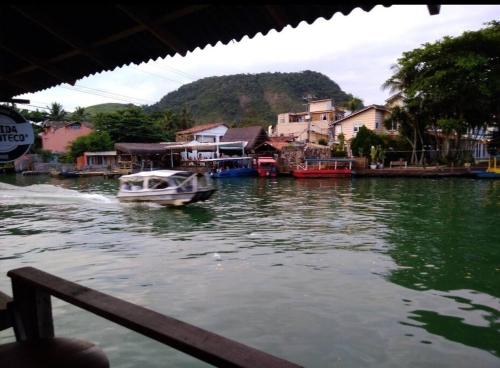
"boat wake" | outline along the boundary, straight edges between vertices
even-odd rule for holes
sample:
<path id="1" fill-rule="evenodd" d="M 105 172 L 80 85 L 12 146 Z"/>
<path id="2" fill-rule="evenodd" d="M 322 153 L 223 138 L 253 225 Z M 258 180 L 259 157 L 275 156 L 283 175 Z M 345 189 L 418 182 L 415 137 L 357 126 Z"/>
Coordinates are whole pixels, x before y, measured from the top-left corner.
<path id="1" fill-rule="evenodd" d="M 0 183 L 0 205 L 30 204 L 41 205 L 76 204 L 83 204 L 87 203 L 94 204 L 112 204 L 117 203 L 116 199 L 112 197 L 108 197 L 100 194 L 86 193 L 82 193 L 78 191 L 47 184 L 36 184 L 28 186 L 17 186 L 4 183 Z"/>

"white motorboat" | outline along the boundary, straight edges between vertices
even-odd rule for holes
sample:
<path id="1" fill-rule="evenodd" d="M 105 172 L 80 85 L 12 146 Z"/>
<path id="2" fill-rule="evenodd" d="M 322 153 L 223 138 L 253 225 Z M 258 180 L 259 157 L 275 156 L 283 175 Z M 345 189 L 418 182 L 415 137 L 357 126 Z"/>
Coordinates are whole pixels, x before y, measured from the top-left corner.
<path id="1" fill-rule="evenodd" d="M 178 206 L 199 201 L 204 201 L 211 197 L 215 190 L 212 185 L 211 178 L 206 174 L 199 174 L 186 171 L 162 170 L 157 170 L 153 171 L 146 171 L 119 177 L 120 187 L 117 197 L 120 201 L 133 202 L 151 202 L 163 205 L 171 205 Z"/>

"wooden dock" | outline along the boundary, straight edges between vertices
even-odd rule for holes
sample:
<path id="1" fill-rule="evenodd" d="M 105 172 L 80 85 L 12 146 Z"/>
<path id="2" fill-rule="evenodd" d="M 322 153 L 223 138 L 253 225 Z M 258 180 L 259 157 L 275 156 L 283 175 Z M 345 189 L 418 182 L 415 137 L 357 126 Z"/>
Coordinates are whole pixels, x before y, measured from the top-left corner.
<path id="1" fill-rule="evenodd" d="M 404 168 L 398 167 L 396 168 L 372 169 L 355 169 L 352 176 L 359 177 L 409 177 L 432 178 L 455 177 L 473 177 L 471 170 L 467 168 L 448 168 L 436 167 L 421 167 L 417 168 L 413 167 Z"/>
<path id="2" fill-rule="evenodd" d="M 22 174 L 24 176 L 35 176 L 44 175 L 48 175 L 51 173 L 48 171 L 23 171 Z"/>

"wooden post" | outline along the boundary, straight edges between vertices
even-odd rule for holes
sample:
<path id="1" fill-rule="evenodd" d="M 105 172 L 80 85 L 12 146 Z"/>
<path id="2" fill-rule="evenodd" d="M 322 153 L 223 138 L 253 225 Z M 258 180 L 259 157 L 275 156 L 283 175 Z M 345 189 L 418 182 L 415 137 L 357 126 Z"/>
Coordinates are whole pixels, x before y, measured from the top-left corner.
<path id="1" fill-rule="evenodd" d="M 13 279 L 12 282 L 13 295 L 14 329 L 17 342 L 24 341 L 33 340 L 41 338 L 50 338 L 54 337 L 54 330 L 50 295 L 45 292 L 19 280 Z"/>

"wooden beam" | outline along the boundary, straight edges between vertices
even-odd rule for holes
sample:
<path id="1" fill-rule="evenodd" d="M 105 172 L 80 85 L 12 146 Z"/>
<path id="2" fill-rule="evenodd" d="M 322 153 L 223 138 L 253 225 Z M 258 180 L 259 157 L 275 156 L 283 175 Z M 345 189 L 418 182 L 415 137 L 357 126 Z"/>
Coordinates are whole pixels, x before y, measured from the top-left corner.
<path id="1" fill-rule="evenodd" d="M 186 6 L 176 11 L 167 14 L 152 22 L 153 25 L 158 26 L 210 7 L 212 5 L 206 4 L 200 4 L 198 5 L 194 5 Z M 141 25 L 137 25 L 126 30 L 116 33 L 94 42 L 87 47 L 90 49 L 94 49 L 120 40 L 129 36 L 146 30 L 145 26 Z M 44 64 L 50 64 L 62 61 L 81 54 L 84 50 L 74 49 L 73 50 L 57 55 L 47 60 Z M 34 63 L 28 66 L 12 72 L 7 75 L 3 77 L 9 77 L 30 72 L 39 68 Z M 122 65 L 116 65 L 117 68 Z"/>
<path id="2" fill-rule="evenodd" d="M 245 367 L 252 368 L 256 367 L 297 368 L 298 365 L 189 324 L 164 315 L 151 310 L 63 279 L 31 267 L 25 267 L 9 271 L 7 274 L 15 285 L 35 289 L 63 300 L 104 318 L 179 350 L 215 366 L 222 367 Z M 14 300 L 16 307 L 21 307 L 14 294 Z M 24 298 L 26 302 L 30 298 Z"/>
<path id="3" fill-rule="evenodd" d="M 279 6 L 275 5 L 265 5 L 264 7 L 271 16 L 276 24 L 278 25 L 280 29 L 282 29 L 287 26 L 288 23 L 285 16 Z"/>
<path id="4" fill-rule="evenodd" d="M 54 337 L 54 331 L 50 295 L 44 291 L 35 287 L 34 286 L 19 279 L 12 279 L 13 299 L 13 307 L 12 309 L 14 329 L 17 341 L 31 341 L 43 338 L 50 338 Z"/>
<path id="5" fill-rule="evenodd" d="M 12 302 L 12 298 L 0 291 L 0 331 L 4 330 L 8 328 L 12 327 L 12 322 L 8 308 L 8 303 Z"/>
<path id="6" fill-rule="evenodd" d="M 183 53 L 186 49 L 185 45 L 184 45 L 171 33 L 159 28 L 156 24 L 155 26 L 151 21 L 146 20 L 144 15 L 139 15 L 137 10 L 132 11 L 123 5 L 117 3 L 116 7 L 119 9 L 131 19 L 138 24 L 142 26 L 146 30 L 154 36 L 162 43 L 169 48 L 173 50 L 177 53 Z"/>
<path id="7" fill-rule="evenodd" d="M 62 83 L 74 84 L 75 80 L 61 72 L 43 62 L 34 60 L 30 57 L 23 54 L 16 50 L 10 48 L 4 44 L 0 44 L 0 48 L 1 48 L 10 53 L 18 58 L 23 60 L 29 63 L 33 66 L 42 70 L 54 78 L 58 80 Z"/>
<path id="8" fill-rule="evenodd" d="M 431 5 L 427 5 L 430 15 L 436 15 L 440 13 L 440 6 L 442 5 L 434 4 L 429 4 Z"/>
<path id="9" fill-rule="evenodd" d="M 89 57 L 95 62 L 102 67 L 111 67 L 113 63 L 105 62 L 104 60 L 105 58 L 97 51 L 91 49 L 87 46 L 82 45 L 80 41 L 77 41 L 63 30 L 53 26 L 49 26 L 46 24 L 51 23 L 46 19 L 41 19 L 40 16 L 36 18 L 17 6 L 11 4 L 11 8 L 13 9 L 29 20 L 68 45 Z"/>

